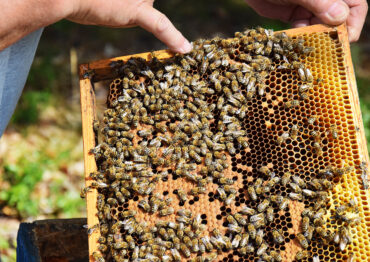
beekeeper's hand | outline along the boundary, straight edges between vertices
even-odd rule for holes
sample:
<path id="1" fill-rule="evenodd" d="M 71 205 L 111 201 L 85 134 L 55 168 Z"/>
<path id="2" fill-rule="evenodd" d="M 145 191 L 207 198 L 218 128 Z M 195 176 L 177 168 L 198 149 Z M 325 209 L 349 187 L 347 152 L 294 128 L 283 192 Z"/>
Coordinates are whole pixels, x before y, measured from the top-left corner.
<path id="1" fill-rule="evenodd" d="M 344 22 L 347 22 L 349 37 L 349 41 L 354 42 L 358 40 L 365 21 L 368 8 L 367 0 L 246 0 L 247 3 L 259 14 L 266 17 L 277 19 L 287 22 L 291 22 L 294 27 L 300 27 L 314 24 L 323 23 L 330 25 L 338 25 Z"/>
<path id="2" fill-rule="evenodd" d="M 186 53 L 191 50 L 191 45 L 184 37 L 174 26 L 166 16 L 153 7 L 154 0 L 53 0 L 13 0 L 11 1 L 0 1 L 1 16 L 0 17 L 0 50 L 1 50 L 17 41 L 24 36 L 40 28 L 51 24 L 65 18 L 80 24 L 97 25 L 112 27 L 128 27 L 139 26 L 153 34 L 175 52 Z"/>

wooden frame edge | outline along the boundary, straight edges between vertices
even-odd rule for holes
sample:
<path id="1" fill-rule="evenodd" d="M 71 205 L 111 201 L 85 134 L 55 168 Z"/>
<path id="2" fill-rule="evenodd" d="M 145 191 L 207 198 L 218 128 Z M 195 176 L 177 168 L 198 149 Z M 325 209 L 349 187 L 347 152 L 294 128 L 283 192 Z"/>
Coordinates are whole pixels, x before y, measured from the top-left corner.
<path id="1" fill-rule="evenodd" d="M 359 146 L 359 150 L 361 161 L 366 162 L 367 169 L 370 170 L 369 159 L 369 155 L 367 147 L 367 142 L 365 134 L 364 127 L 360 105 L 359 97 L 353 63 L 351 55 L 350 46 L 348 38 L 348 33 L 347 29 L 345 25 L 338 26 L 338 37 L 340 42 L 342 43 L 345 55 L 344 58 L 344 64 L 346 68 L 346 77 L 349 88 L 348 88 L 350 93 L 349 98 L 351 107 L 353 114 L 353 119 L 354 123 L 359 129 L 355 131 L 356 133 L 357 145 Z M 370 198 L 370 191 L 365 189 L 365 196 L 368 201 Z M 362 180 L 358 182 L 362 187 Z M 369 177 L 369 174 L 366 175 Z M 370 203 L 368 206 L 370 207 Z"/>
<path id="2" fill-rule="evenodd" d="M 92 181 L 89 174 L 97 170 L 96 161 L 95 163 L 94 155 L 89 153 L 91 149 L 95 147 L 95 135 L 93 129 L 93 123 L 96 118 L 95 105 L 95 95 L 93 85 L 89 78 L 80 80 L 80 97 L 81 103 L 82 123 L 83 145 L 84 163 L 85 185 L 86 187 L 90 185 Z M 91 189 L 86 195 L 87 213 L 87 218 L 88 226 L 91 227 L 99 223 L 98 217 L 96 216 L 97 210 L 97 189 Z M 95 261 L 91 256 L 94 251 L 96 251 L 96 244 L 100 233 L 98 227 L 88 238 L 89 244 L 89 253 L 90 261 Z"/>

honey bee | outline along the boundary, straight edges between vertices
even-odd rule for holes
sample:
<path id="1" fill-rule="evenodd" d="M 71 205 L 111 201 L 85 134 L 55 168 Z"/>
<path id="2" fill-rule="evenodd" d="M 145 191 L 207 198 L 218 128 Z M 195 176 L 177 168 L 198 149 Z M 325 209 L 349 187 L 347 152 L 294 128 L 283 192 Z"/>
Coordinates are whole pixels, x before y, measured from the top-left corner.
<path id="1" fill-rule="evenodd" d="M 159 213 L 161 216 L 166 216 L 170 215 L 174 213 L 174 208 L 170 207 L 162 209 L 159 211 Z"/>
<path id="2" fill-rule="evenodd" d="M 278 251 L 272 250 L 271 249 L 269 256 L 272 258 L 268 260 L 269 259 L 264 258 L 266 262 L 267 261 L 273 261 L 280 262 L 282 261 L 282 257 L 281 257 L 280 253 L 276 252 Z"/>
<path id="3" fill-rule="evenodd" d="M 91 187 L 85 187 L 81 189 L 80 196 L 81 198 L 85 198 L 86 197 L 86 193 L 90 191 L 91 189 Z"/>
<path id="4" fill-rule="evenodd" d="M 363 160 L 360 164 L 361 174 L 361 178 L 364 189 L 367 190 L 369 187 L 368 172 L 367 163 L 364 161 Z"/>
<path id="5" fill-rule="evenodd" d="M 199 252 L 199 242 L 197 238 L 194 238 L 192 241 L 192 252 L 197 253 Z"/>
<path id="6" fill-rule="evenodd" d="M 249 253 L 253 253 L 255 250 L 254 245 L 253 247 L 252 243 L 250 243 L 244 247 L 240 248 L 239 251 L 240 254 L 245 255 Z"/>
<path id="7" fill-rule="evenodd" d="M 309 99 L 309 95 L 306 93 L 299 93 L 299 96 L 301 100 L 308 100 Z"/>
<path id="8" fill-rule="evenodd" d="M 308 241 L 311 241 L 313 236 L 313 234 L 315 230 L 316 229 L 312 226 L 309 226 L 306 232 L 304 232 L 304 235 Z"/>
<path id="9" fill-rule="evenodd" d="M 330 166 L 326 167 L 326 168 L 319 171 L 319 175 L 325 177 L 333 177 L 335 172 L 334 168 L 331 166 Z"/>
<path id="10" fill-rule="evenodd" d="M 234 155 L 236 154 L 236 149 L 234 147 L 233 143 L 229 142 L 230 143 L 226 143 L 226 147 L 229 153 L 229 154 Z"/>
<path id="11" fill-rule="evenodd" d="M 288 206 L 289 202 L 287 198 L 281 197 L 280 201 L 278 203 L 280 211 L 281 210 L 285 210 Z"/>
<path id="12" fill-rule="evenodd" d="M 241 214 L 248 215 L 255 215 L 256 213 L 257 212 L 253 209 L 247 206 L 243 206 L 241 210 L 240 211 Z"/>
<path id="13" fill-rule="evenodd" d="M 298 233 L 297 236 L 297 238 L 299 242 L 302 247 L 302 248 L 307 249 L 308 247 L 308 242 L 304 235 L 302 233 Z"/>
<path id="14" fill-rule="evenodd" d="M 282 234 L 282 231 L 280 230 L 276 230 L 276 229 L 272 231 L 272 235 L 275 243 L 280 244 L 282 244 L 284 242 L 284 238 Z"/>
<path id="15" fill-rule="evenodd" d="M 299 92 L 302 93 L 309 91 L 312 87 L 312 84 L 304 84 L 299 87 Z"/>
<path id="16" fill-rule="evenodd" d="M 336 125 L 334 125 L 334 124 L 330 126 L 330 133 L 333 139 L 337 139 L 338 137 L 338 133 Z"/>
<path id="17" fill-rule="evenodd" d="M 215 261 L 218 255 L 216 252 L 214 252 L 210 253 L 207 257 L 205 257 L 204 261 L 211 262 Z"/>
<path id="18" fill-rule="evenodd" d="M 202 187 L 194 187 L 190 190 L 190 194 L 196 196 L 200 194 L 202 194 L 206 193 L 206 188 Z"/>
<path id="19" fill-rule="evenodd" d="M 216 238 L 217 237 L 213 237 L 213 235 L 210 239 L 210 241 L 214 247 L 215 248 L 218 250 L 223 250 L 221 249 L 225 246 L 225 242 L 221 236 Z"/>
<path id="20" fill-rule="evenodd" d="M 263 174 L 267 176 L 270 176 L 272 172 L 270 170 L 267 166 L 262 166 L 258 171 Z"/>
<path id="21" fill-rule="evenodd" d="M 106 183 L 98 181 L 95 181 L 91 183 L 91 188 L 99 188 L 97 189 L 107 188 L 108 186 Z"/>
<path id="22" fill-rule="evenodd" d="M 238 224 L 234 217 L 232 215 L 228 215 L 226 218 L 226 219 L 230 224 L 234 224 L 237 225 Z"/>
<path id="23" fill-rule="evenodd" d="M 306 186 L 306 184 L 304 180 L 298 176 L 293 176 L 292 179 L 294 182 L 294 183 L 298 184 L 301 188 L 305 188 Z"/>
<path id="24" fill-rule="evenodd" d="M 198 153 L 197 153 L 193 150 L 192 149 L 189 153 L 189 156 L 193 159 L 198 163 L 200 163 L 202 161 L 201 158 Z"/>
<path id="25" fill-rule="evenodd" d="M 294 192 L 295 193 L 302 193 L 302 190 L 298 184 L 292 182 L 290 183 L 289 184 L 289 185 Z"/>
<path id="26" fill-rule="evenodd" d="M 266 210 L 266 220 L 271 223 L 272 221 L 273 223 L 274 217 L 274 211 L 272 207 L 268 207 Z"/>
<path id="27" fill-rule="evenodd" d="M 247 222 L 243 216 L 239 213 L 236 213 L 233 215 L 238 224 L 243 226 L 247 224 Z"/>
<path id="28" fill-rule="evenodd" d="M 268 253 L 263 253 L 261 256 L 262 260 L 265 261 L 269 262 L 273 261 L 273 257 Z"/>
<path id="29" fill-rule="evenodd" d="M 298 100 L 290 100 L 286 102 L 285 101 L 284 105 L 286 109 L 289 109 L 298 107 L 300 105 L 300 101 Z"/>
<path id="30" fill-rule="evenodd" d="M 295 259 L 299 261 L 304 259 L 308 257 L 309 257 L 309 252 L 306 250 L 301 250 L 297 252 L 295 256 Z"/>
<path id="31" fill-rule="evenodd" d="M 310 117 L 307 119 L 307 123 L 310 125 L 313 125 L 316 121 L 316 117 Z"/>
<path id="32" fill-rule="evenodd" d="M 302 199 L 302 195 L 298 193 L 294 193 L 292 192 L 290 193 L 289 194 L 289 198 L 293 199 L 291 200 L 296 200 L 301 201 Z"/>
<path id="33" fill-rule="evenodd" d="M 250 224 L 247 225 L 247 228 L 249 236 L 251 239 L 255 239 L 256 237 L 257 231 L 254 225 L 250 223 Z"/>
<path id="34" fill-rule="evenodd" d="M 270 203 L 271 202 L 267 199 L 266 199 L 262 201 L 257 207 L 258 212 L 264 212 L 268 207 Z"/>
<path id="35" fill-rule="evenodd" d="M 256 252 L 257 256 L 261 256 L 264 252 L 265 253 L 268 248 L 268 247 L 267 243 L 263 242 L 265 243 L 262 243 Z"/>
<path id="36" fill-rule="evenodd" d="M 232 202 L 233 201 L 235 200 L 236 195 L 234 194 L 229 194 L 229 196 L 224 200 L 226 201 L 224 201 L 226 205 L 230 205 Z"/>
<path id="37" fill-rule="evenodd" d="M 337 176 L 343 176 L 343 175 L 353 171 L 354 168 L 351 166 L 346 166 L 342 168 L 337 168 L 334 170 L 334 174 Z"/>
<path id="38" fill-rule="evenodd" d="M 342 227 L 339 229 L 340 237 L 339 247 L 341 251 L 344 251 L 347 245 L 352 242 L 352 239 L 347 228 L 346 227 Z"/>
<path id="39" fill-rule="evenodd" d="M 107 252 L 108 250 L 108 249 L 107 245 L 103 244 L 99 244 L 98 246 L 98 250 L 103 253 Z"/>
<path id="40" fill-rule="evenodd" d="M 237 234 L 242 232 L 242 227 L 241 227 L 236 224 L 228 224 L 228 230 L 233 233 L 237 233 Z"/>
<path id="41" fill-rule="evenodd" d="M 308 229 L 310 224 L 310 220 L 309 217 L 305 216 L 304 216 L 302 220 L 302 225 L 301 223 L 302 230 L 303 232 L 307 232 Z"/>
<path id="42" fill-rule="evenodd" d="M 289 133 L 285 132 L 283 133 L 279 136 L 277 137 L 276 142 L 279 146 L 280 145 L 284 142 L 289 138 Z"/>
<path id="43" fill-rule="evenodd" d="M 181 261 L 181 256 L 178 250 L 174 248 L 172 249 L 170 249 L 171 254 L 174 260 L 174 261 L 179 262 Z"/>
<path id="44" fill-rule="evenodd" d="M 333 183 L 330 181 L 326 179 L 320 179 L 319 181 L 321 184 L 323 188 L 328 189 L 332 189 L 333 187 Z"/>
<path id="45" fill-rule="evenodd" d="M 289 182 L 292 175 L 290 172 L 285 172 L 283 175 L 282 179 L 281 180 L 281 184 L 284 186 L 286 186 Z"/>
<path id="46" fill-rule="evenodd" d="M 301 81 L 305 81 L 307 80 L 306 78 L 305 69 L 303 67 L 299 67 L 298 70 L 298 75 Z"/>
<path id="47" fill-rule="evenodd" d="M 101 235 L 106 235 L 107 234 L 109 229 L 107 224 L 101 224 L 100 227 L 100 231 Z"/>
<path id="48" fill-rule="evenodd" d="M 354 254 L 353 253 L 349 253 L 348 257 L 347 262 L 354 262 L 356 258 Z"/>
<path id="49" fill-rule="evenodd" d="M 100 253 L 96 251 L 94 251 L 92 255 L 95 261 L 100 262 L 105 262 L 105 260 L 101 254 L 102 253 Z"/>
<path id="50" fill-rule="evenodd" d="M 264 213 L 258 213 L 260 214 L 253 215 L 250 217 L 250 221 L 251 223 L 255 223 L 259 221 L 264 221 L 265 217 Z"/>
<path id="51" fill-rule="evenodd" d="M 88 228 L 87 232 L 89 236 L 90 235 L 92 234 L 97 230 L 95 229 L 99 228 L 99 224 L 96 224 L 92 226 L 93 227 Z M 83 226 L 86 228 L 87 228 L 87 225 Z"/>
<path id="52" fill-rule="evenodd" d="M 225 244 L 224 245 L 224 249 L 225 247 L 227 251 L 228 250 L 232 249 L 232 245 L 231 240 L 230 238 L 226 236 L 222 236 L 222 240 L 223 240 Z"/>
<path id="53" fill-rule="evenodd" d="M 256 195 L 255 188 L 253 186 L 249 186 L 247 189 L 249 196 L 253 201 L 256 201 L 257 199 L 257 193 Z"/>
<path id="54" fill-rule="evenodd" d="M 201 241 L 204 245 L 207 251 L 210 252 L 213 248 L 213 246 L 208 237 L 209 236 L 204 236 L 206 237 L 202 237 L 201 240 Z"/>
<path id="55" fill-rule="evenodd" d="M 220 184 L 225 185 L 232 185 L 234 183 L 233 179 L 224 177 L 223 177 L 218 180 Z"/>
<path id="56" fill-rule="evenodd" d="M 262 229 L 258 229 L 256 235 L 255 242 L 258 247 L 261 246 L 262 242 L 263 242 L 264 232 Z"/>
<path id="57" fill-rule="evenodd" d="M 313 147 L 315 153 L 320 156 L 321 155 L 323 154 L 323 151 L 321 146 L 319 142 L 314 142 Z"/>
<path id="58" fill-rule="evenodd" d="M 104 236 L 100 236 L 98 239 L 98 243 L 103 244 L 104 244 L 108 241 L 107 240 Z"/>
<path id="59" fill-rule="evenodd" d="M 317 196 L 316 192 L 313 191 L 308 189 L 303 189 L 302 192 L 304 196 L 308 197 L 313 198 Z"/>
<path id="60" fill-rule="evenodd" d="M 313 82 L 314 79 L 313 78 L 311 71 L 307 68 L 305 68 L 304 72 L 305 76 L 305 80 L 310 83 Z"/>
<path id="61" fill-rule="evenodd" d="M 293 125 L 290 132 L 290 137 L 294 140 L 298 139 L 297 138 L 298 132 L 298 127 L 297 125 Z"/>

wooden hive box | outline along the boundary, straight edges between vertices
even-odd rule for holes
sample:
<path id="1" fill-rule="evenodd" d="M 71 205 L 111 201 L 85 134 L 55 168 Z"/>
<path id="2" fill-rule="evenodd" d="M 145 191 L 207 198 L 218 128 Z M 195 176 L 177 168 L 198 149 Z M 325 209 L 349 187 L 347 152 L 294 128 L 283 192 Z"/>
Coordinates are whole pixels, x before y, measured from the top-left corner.
<path id="1" fill-rule="evenodd" d="M 317 25 L 308 27 L 286 30 L 287 34 L 292 37 L 301 37 L 305 39 L 307 44 L 315 47 L 314 54 L 306 58 L 305 62 L 312 72 L 315 79 L 321 79 L 315 86 L 309 102 L 304 106 L 299 116 L 294 116 L 280 112 L 278 116 L 274 115 L 276 105 L 286 100 L 284 93 L 292 82 L 284 72 L 272 72 L 266 85 L 272 85 L 276 88 L 266 92 L 267 101 L 261 101 L 256 110 L 261 110 L 261 115 L 268 115 L 262 119 L 251 116 L 246 125 L 253 126 L 250 130 L 256 141 L 255 147 L 267 147 L 265 139 L 269 136 L 261 131 L 261 124 L 265 128 L 282 125 L 289 120 L 294 119 L 300 121 L 313 114 L 317 116 L 322 122 L 317 128 L 321 132 L 325 133 L 332 123 L 338 126 L 339 138 L 337 142 L 328 141 L 325 155 L 314 160 L 311 156 L 303 158 L 298 154 L 304 154 L 293 145 L 289 148 L 278 151 L 261 152 L 256 155 L 251 152 L 241 152 L 231 159 L 230 171 L 225 172 L 231 177 L 236 177 L 236 185 L 243 193 L 243 179 L 254 179 L 247 175 L 255 167 L 252 160 L 259 157 L 266 159 L 271 158 L 270 165 L 275 168 L 290 168 L 292 164 L 307 171 L 307 177 L 311 174 L 310 168 L 322 168 L 328 163 L 340 167 L 344 163 L 355 167 L 355 171 L 345 175 L 342 180 L 337 183 L 330 195 L 330 202 L 333 209 L 352 198 L 356 198 L 359 204 L 360 215 L 363 219 L 362 223 L 351 230 L 353 244 L 349 245 L 345 252 L 340 253 L 339 249 L 332 245 L 323 246 L 312 242 L 309 249 L 311 253 L 319 255 L 322 261 L 346 261 L 350 253 L 354 254 L 357 261 L 370 261 L 370 230 L 369 191 L 363 188 L 360 177 L 362 173 L 360 166 L 363 161 L 368 166 L 369 159 L 360 108 L 358 95 L 348 39 L 347 32 L 345 25 L 334 27 Z M 110 66 L 111 62 L 121 60 L 125 62 L 132 57 L 139 57 L 149 60 L 154 56 L 160 60 L 172 57 L 174 54 L 167 50 L 145 53 L 113 58 L 80 65 L 80 83 L 84 149 L 85 176 L 86 186 L 90 185 L 92 181 L 89 174 L 97 169 L 94 156 L 88 152 L 95 146 L 96 139 L 93 129 L 93 123 L 96 118 L 96 109 L 94 87 L 94 83 L 104 80 L 112 80 L 117 76 Z M 209 227 L 221 226 L 223 217 L 227 210 L 221 207 L 220 202 L 214 200 L 211 195 L 206 195 L 191 205 L 187 203 L 184 207 L 205 215 Z M 279 218 L 280 224 L 292 234 L 299 232 L 302 206 L 291 201 L 288 212 Z M 92 190 L 87 193 L 87 211 L 88 225 L 92 226 L 99 223 L 96 204 L 97 198 L 97 190 Z M 288 235 L 282 253 L 285 261 L 291 261 L 299 248 L 297 242 Z M 161 190 L 173 195 L 172 190 L 178 186 L 188 187 L 178 180 L 173 179 L 159 185 Z M 93 261 L 92 253 L 97 250 L 99 229 L 89 236 L 89 248 L 90 260 Z M 219 256 L 219 260 L 229 261 L 237 258 L 233 253 Z M 154 222 L 157 218 L 146 218 L 144 214 L 138 214 L 139 218 Z M 236 201 L 240 204 L 246 202 L 241 198 Z M 284 160 L 288 160 L 289 164 L 285 164 Z M 280 157 L 274 158 L 274 153 Z M 216 189 L 211 187 L 210 192 Z M 271 102 L 272 106 L 267 105 Z"/>

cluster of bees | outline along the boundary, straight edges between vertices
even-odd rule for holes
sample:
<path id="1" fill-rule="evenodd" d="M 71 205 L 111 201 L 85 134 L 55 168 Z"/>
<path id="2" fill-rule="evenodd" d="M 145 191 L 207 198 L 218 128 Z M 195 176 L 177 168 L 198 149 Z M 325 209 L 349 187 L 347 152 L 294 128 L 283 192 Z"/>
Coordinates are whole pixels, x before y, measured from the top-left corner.
<path id="1" fill-rule="evenodd" d="M 220 253 L 235 250 L 241 255 L 254 254 L 262 261 L 282 261 L 281 254 L 268 246 L 264 228 L 275 220 L 274 206 L 283 211 L 288 209 L 289 201 L 315 201 L 314 207 L 306 208 L 302 213 L 302 232 L 295 235 L 303 249 L 297 253 L 296 259 L 300 260 L 312 255 L 306 250 L 312 238 L 321 238 L 325 241 L 337 243 L 343 251 L 351 240 L 348 231 L 349 227 L 360 222 L 355 201 L 351 201 L 337 209 L 335 218 L 344 224 L 335 232 L 326 229 L 328 192 L 333 186 L 333 179 L 351 171 L 352 167 L 330 168 L 320 171 L 319 178 L 307 182 L 288 171 L 280 178 L 267 165 L 253 171 L 264 178 L 257 178 L 247 189 L 249 201 L 259 203 L 254 209 L 245 204 L 238 212 L 227 214 L 226 235 L 216 228 L 210 232 L 202 222 L 200 216 L 185 209 L 176 210 L 172 204 L 173 198 L 162 198 L 156 191 L 157 181 L 166 181 L 173 175 L 183 178 L 194 185 L 188 193 L 181 189 L 176 190 L 180 203 L 185 203 L 190 195 L 196 196 L 207 192 L 207 186 L 212 183 L 218 186 L 215 193 L 224 205 L 233 205 L 238 190 L 233 186 L 234 180 L 225 176 L 225 171 L 229 168 L 230 158 L 240 150 L 249 149 L 248 135 L 240 124 L 247 116 L 247 103 L 256 96 L 265 96 L 265 80 L 272 70 L 282 69 L 295 71 L 303 83 L 299 88 L 300 100 L 288 100 L 283 106 L 287 109 L 297 107 L 306 100 L 314 82 L 311 72 L 298 60 L 312 52 L 312 48 L 305 46 L 302 39 L 292 39 L 284 33 L 275 33 L 271 30 L 259 28 L 236 33 L 233 39 L 196 40 L 193 44 L 193 50 L 189 53 L 164 61 L 153 58 L 150 62 L 134 57 L 125 63 L 117 62 L 111 66 L 122 76 L 113 82 L 121 87 L 120 96 L 109 103 L 109 108 L 104 112 L 103 127 L 94 122 L 94 131 L 101 133 L 102 142 L 90 151 L 95 157 L 98 170 L 90 175 L 93 180 L 90 187 L 83 189 L 82 196 L 92 188 L 98 190 L 97 205 L 99 224 L 89 229 L 89 234 L 99 227 L 100 234 L 98 250 L 93 255 L 96 261 L 181 261 L 185 259 L 192 261 L 215 261 Z M 159 220 L 153 227 L 135 219 L 136 211 L 127 209 L 119 213 L 120 220 L 112 215 L 112 209 L 129 201 L 136 196 L 140 196 L 137 206 L 144 212 L 165 218 L 170 215 L 176 214 L 175 221 Z M 293 125 L 290 131 L 277 136 L 275 143 L 281 146 L 288 139 L 296 139 L 299 131 L 297 125 Z M 292 191 L 286 197 L 269 193 L 278 184 L 289 187 Z M 315 130 L 309 134 L 314 139 L 313 150 L 317 156 L 322 154 L 320 137 Z M 279 245 L 285 243 L 282 229 L 272 229 L 273 242 Z M 334 124 L 329 131 L 333 139 L 339 137 Z M 207 98 L 216 94 L 218 98 L 215 103 L 209 103 Z M 314 124 L 316 119 L 311 117 L 308 124 Z M 258 201 L 262 195 L 264 200 Z"/>

